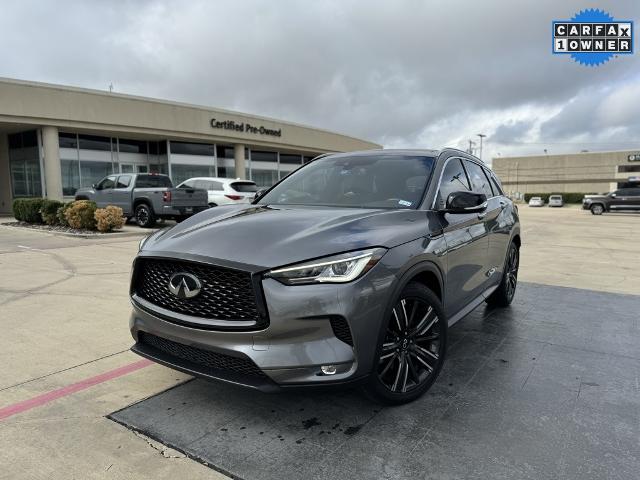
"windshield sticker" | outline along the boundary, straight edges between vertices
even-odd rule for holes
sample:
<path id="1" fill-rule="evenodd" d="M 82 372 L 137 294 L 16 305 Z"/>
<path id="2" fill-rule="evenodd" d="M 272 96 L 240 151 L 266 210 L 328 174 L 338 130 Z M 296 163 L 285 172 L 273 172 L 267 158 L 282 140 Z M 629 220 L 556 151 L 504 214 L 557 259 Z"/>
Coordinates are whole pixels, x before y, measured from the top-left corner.
<path id="1" fill-rule="evenodd" d="M 403 200 L 399 200 L 398 204 L 403 206 L 407 206 L 408 207 L 412 205 L 412 202 L 407 201 Z"/>

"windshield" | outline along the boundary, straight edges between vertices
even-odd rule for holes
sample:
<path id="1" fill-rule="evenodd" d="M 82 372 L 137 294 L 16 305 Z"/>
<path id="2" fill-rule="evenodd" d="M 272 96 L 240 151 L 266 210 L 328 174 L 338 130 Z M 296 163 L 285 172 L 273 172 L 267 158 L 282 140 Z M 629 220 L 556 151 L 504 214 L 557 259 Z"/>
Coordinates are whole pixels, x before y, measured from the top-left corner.
<path id="1" fill-rule="evenodd" d="M 391 155 L 382 153 L 365 156 L 351 156 L 327 157 L 313 161 L 287 177 L 264 196 L 257 204 L 277 204 L 370 208 L 416 209 L 420 203 L 434 165 L 434 157 Z"/>

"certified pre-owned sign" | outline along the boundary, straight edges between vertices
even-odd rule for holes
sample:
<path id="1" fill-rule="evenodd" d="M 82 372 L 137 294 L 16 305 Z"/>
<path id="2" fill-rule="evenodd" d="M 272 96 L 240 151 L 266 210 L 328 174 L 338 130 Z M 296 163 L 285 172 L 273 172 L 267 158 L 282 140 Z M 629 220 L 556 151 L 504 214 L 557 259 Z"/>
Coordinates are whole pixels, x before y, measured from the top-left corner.
<path id="1" fill-rule="evenodd" d="M 596 66 L 606 62 L 614 56 L 633 54 L 633 20 L 617 20 L 604 11 L 596 9 L 588 9 L 580 12 L 569 20 L 557 20 L 552 22 L 553 53 L 570 55 L 576 61 L 583 65 Z"/>
<path id="2" fill-rule="evenodd" d="M 228 120 L 222 121 L 212 118 L 210 122 L 211 127 L 218 129 L 232 130 L 240 132 L 244 132 L 263 135 L 268 135 L 277 137 L 281 137 L 282 133 L 282 129 L 270 129 L 263 126 L 257 126 L 242 122 L 236 122 L 232 120 Z"/>

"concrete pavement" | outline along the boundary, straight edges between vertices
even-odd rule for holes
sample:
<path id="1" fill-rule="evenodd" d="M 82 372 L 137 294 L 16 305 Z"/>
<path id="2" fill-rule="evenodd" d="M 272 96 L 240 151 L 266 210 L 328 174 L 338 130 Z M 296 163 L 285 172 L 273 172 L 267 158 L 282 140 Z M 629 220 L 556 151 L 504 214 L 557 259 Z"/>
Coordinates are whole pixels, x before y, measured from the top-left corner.
<path id="1" fill-rule="evenodd" d="M 4 333 L 0 338 L 4 368 L 0 372 L 0 409 L 135 362 L 140 358 L 128 352 L 131 342 L 127 327 L 129 304 L 127 297 L 130 263 L 137 250 L 139 237 L 86 239 L 64 237 L 0 226 L 0 323 Z M 157 443 L 141 437 L 104 417 L 110 413 L 184 382 L 188 377 L 157 365 L 153 365 L 74 393 L 0 421 L 0 479 L 31 478 L 63 479 L 76 478 L 223 478 L 220 474 L 175 452 L 165 450 Z M 522 215 L 523 245 L 520 281 L 640 295 L 640 215 L 607 215 L 599 217 L 574 209 L 534 209 L 523 206 L 520 210 Z"/>

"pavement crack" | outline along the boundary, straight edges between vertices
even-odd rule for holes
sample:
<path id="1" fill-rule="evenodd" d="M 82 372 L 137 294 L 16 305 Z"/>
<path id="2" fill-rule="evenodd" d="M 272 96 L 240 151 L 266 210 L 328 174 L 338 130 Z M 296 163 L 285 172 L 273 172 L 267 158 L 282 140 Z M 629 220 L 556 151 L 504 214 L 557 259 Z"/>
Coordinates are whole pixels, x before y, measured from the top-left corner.
<path id="1" fill-rule="evenodd" d="M 135 436 L 144 440 L 150 447 L 158 452 L 162 457 L 170 459 L 176 459 L 187 458 L 187 456 L 161 443 L 154 440 L 139 432 L 135 430 L 131 430 Z"/>

